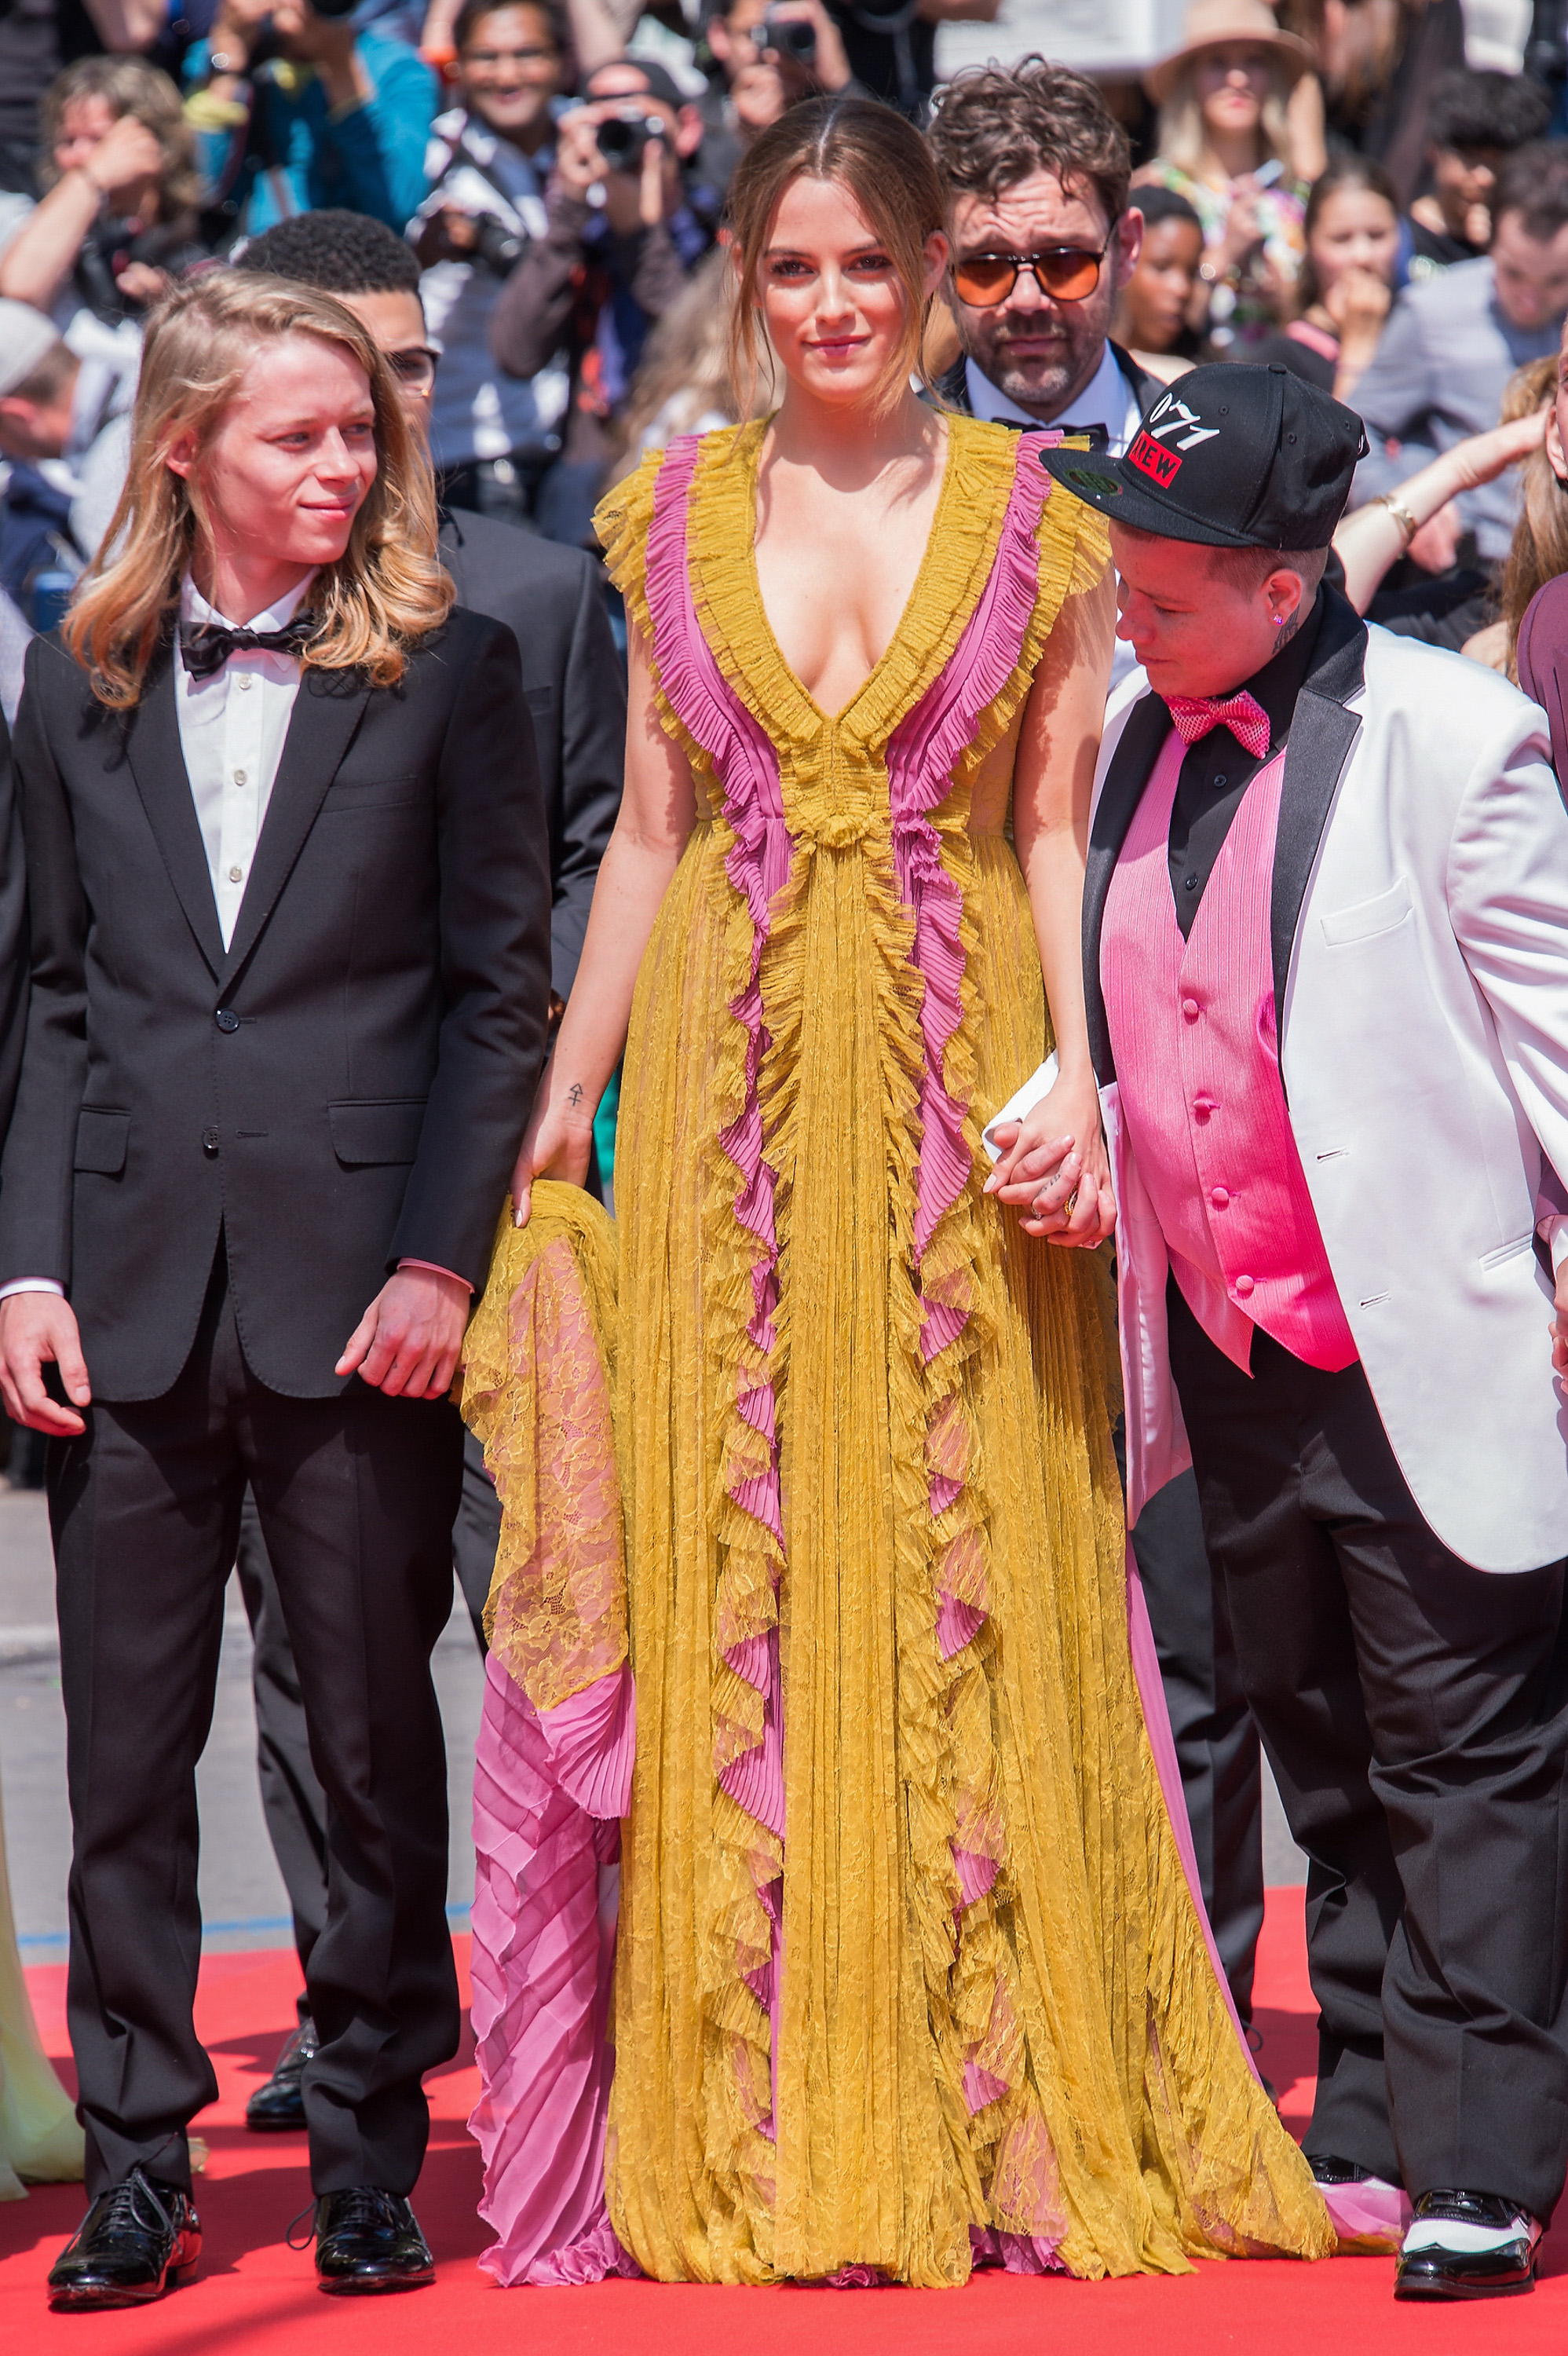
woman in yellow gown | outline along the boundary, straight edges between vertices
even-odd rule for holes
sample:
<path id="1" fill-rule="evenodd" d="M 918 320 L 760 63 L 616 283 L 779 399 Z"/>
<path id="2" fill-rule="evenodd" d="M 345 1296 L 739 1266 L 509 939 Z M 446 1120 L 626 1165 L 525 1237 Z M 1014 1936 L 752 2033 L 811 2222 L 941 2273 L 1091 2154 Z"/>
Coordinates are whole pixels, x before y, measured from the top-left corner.
<path id="1" fill-rule="evenodd" d="M 786 382 L 776 419 L 676 444 L 607 498 L 599 521 L 632 626 L 627 802 L 599 884 L 581 968 L 517 1171 L 519 1230 L 507 1226 L 467 1351 L 464 1409 L 485 1438 L 505 1510 L 476 1808 L 475 2001 L 493 2269 L 504 2280 L 586 2280 L 613 2266 L 669 2280 L 963 2283 L 977 2262 L 1092 2275 L 1180 2270 L 1196 2253 L 1323 2254 L 1333 2238 L 1309 2174 L 1253 2072 L 1214 1971 L 1154 1769 L 1130 1660 L 1123 1512 L 1110 1437 L 1116 1382 L 1104 1254 L 1042 1243 L 1097 1240 L 1112 1215 L 1084 1042 L 1077 934 L 1083 847 L 1112 630 L 1106 552 L 1093 514 L 1050 486 L 1030 437 L 930 410 L 903 390 L 946 252 L 939 189 L 919 137 L 887 109 L 830 101 L 795 109 L 742 162 L 732 198 L 742 322 L 760 310 Z M 1065 1076 L 1020 1143 L 1075 1136 L 1077 1197 L 1022 1225 L 984 1190 L 978 1133 L 1049 1045 L 1045 967 Z M 615 1165 L 616 1225 L 549 1178 L 581 1178 L 592 1112 L 619 1051 L 630 1009 Z M 614 1885 L 613 1816 L 623 1817 L 613 1995 L 601 1929 Z"/>

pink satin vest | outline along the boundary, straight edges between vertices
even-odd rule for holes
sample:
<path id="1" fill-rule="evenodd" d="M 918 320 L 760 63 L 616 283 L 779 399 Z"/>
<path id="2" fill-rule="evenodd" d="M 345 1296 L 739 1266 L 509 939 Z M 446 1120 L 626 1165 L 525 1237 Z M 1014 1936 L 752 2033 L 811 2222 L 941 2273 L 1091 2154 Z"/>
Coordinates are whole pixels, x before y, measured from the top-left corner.
<path id="1" fill-rule="evenodd" d="M 1176 916 L 1168 865 L 1168 830 L 1185 744 L 1173 730 L 1160 754 L 1125 842 L 1107 895 L 1101 942 L 1102 982 L 1123 1111 L 1140 1173 L 1159 1220 L 1182 1295 L 1213 1343 L 1245 1370 L 1254 1325 L 1311 1366 L 1339 1371 L 1358 1355 L 1330 1269 L 1289 1120 L 1279 1070 L 1270 929 L 1272 879 L 1285 756 L 1282 752 L 1253 777 L 1235 815 L 1185 943 Z"/>

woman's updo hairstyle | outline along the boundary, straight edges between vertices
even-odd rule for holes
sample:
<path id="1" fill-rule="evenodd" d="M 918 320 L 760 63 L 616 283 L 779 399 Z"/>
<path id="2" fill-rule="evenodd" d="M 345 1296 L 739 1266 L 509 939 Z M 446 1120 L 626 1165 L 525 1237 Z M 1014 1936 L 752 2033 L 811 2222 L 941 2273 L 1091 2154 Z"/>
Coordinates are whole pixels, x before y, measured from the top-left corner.
<path id="1" fill-rule="evenodd" d="M 891 258 L 905 294 L 904 333 L 888 371 L 886 395 L 891 401 L 914 373 L 924 379 L 921 352 L 929 301 L 923 291 L 926 241 L 946 227 L 946 203 L 926 141 L 901 114 L 871 100 L 827 97 L 799 102 L 760 135 L 736 166 L 729 197 L 729 220 L 737 262 L 737 288 L 730 337 L 731 369 L 740 416 L 752 413 L 757 380 L 764 358 L 771 372 L 774 362 L 759 330 L 758 277 L 777 209 L 789 187 L 801 177 L 837 182 L 848 192 Z"/>

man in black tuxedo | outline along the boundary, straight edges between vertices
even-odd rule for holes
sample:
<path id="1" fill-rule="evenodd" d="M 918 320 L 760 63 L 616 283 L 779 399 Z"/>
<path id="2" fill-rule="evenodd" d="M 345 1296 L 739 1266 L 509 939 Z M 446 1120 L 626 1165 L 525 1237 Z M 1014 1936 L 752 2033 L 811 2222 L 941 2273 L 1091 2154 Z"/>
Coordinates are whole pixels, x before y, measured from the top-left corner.
<path id="1" fill-rule="evenodd" d="M 461 1424 L 444 1396 L 540 1069 L 547 1029 L 549 892 L 539 781 L 515 639 L 492 621 L 442 606 L 432 539 L 395 685 L 321 658 L 301 666 L 312 579 L 236 621 L 187 574 L 125 712 L 107 710 L 84 669 L 53 638 L 31 648 L 16 748 L 32 950 L 31 1000 L 18 1096 L 0 1183 L 1 1379 L 10 1412 L 55 1435 L 49 1472 L 74 1831 L 69 2011 L 94 2206 L 50 2278 L 57 2305 L 133 2304 L 187 2276 L 198 2248 L 185 2127 L 217 2089 L 190 2019 L 199 1948 L 195 1770 L 210 1719 L 227 1579 L 247 1486 L 254 1496 L 295 1647 L 315 1770 L 326 1793 L 328 1918 L 310 1958 L 310 2002 L 321 2045 L 304 2086 L 323 2286 L 378 2290 L 431 2280 L 431 2260 L 408 2204 L 428 2134 L 421 2075 L 455 2051 L 460 2013 L 445 1918 L 445 1753 L 428 1658 L 451 1606 L 450 1533 L 461 1480 Z M 149 337 L 141 398 L 148 412 L 232 333 L 260 333 L 251 371 L 304 345 L 311 365 L 287 393 L 337 473 L 289 528 L 324 531 L 397 475 L 384 408 L 375 412 L 379 475 L 357 423 L 375 352 L 336 305 L 225 275 L 184 289 Z M 176 459 L 144 448 L 131 551 Z M 306 464 L 275 434 L 263 453 L 273 468 Z M 407 476 L 400 531 L 417 532 L 418 488 Z"/>
<path id="2" fill-rule="evenodd" d="M 462 605 L 506 624 L 517 641 L 539 763 L 552 876 L 551 983 L 555 1000 L 564 1002 L 574 979 L 598 869 L 620 805 L 625 729 L 624 672 L 610 633 L 600 566 L 586 553 L 475 512 L 443 510 L 438 544 Z M 237 1569 L 252 1630 L 260 1781 L 269 1833 L 289 1897 L 302 1970 L 326 1919 L 325 1798 L 311 1763 L 300 1682 L 253 1503 L 246 1501 Z M 295 216 L 245 244 L 236 265 L 331 292 L 360 318 L 397 376 L 409 423 L 425 439 L 435 369 L 420 299 L 420 267 L 410 247 L 384 224 L 362 214 L 327 209 Z M 501 1520 L 478 1441 L 465 1434 L 462 1499 L 453 1530 L 453 1558 L 479 1645 Z M 298 2020 L 269 2079 L 249 2099 L 247 2123 L 258 2132 L 304 2130 L 303 2073 L 315 2048 L 315 2029 L 302 1995 Z"/>

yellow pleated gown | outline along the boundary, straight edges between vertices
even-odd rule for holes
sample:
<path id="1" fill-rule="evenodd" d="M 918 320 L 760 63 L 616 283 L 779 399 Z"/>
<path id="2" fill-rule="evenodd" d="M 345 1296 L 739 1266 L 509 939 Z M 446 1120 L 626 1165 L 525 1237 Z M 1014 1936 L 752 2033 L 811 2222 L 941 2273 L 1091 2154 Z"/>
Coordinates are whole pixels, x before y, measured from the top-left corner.
<path id="1" fill-rule="evenodd" d="M 1048 1052 L 1048 1021 L 1029 908 L 1007 829 L 1022 702 L 1063 601 L 1095 585 L 1108 560 L 1099 519 L 1045 481 L 1026 442 L 1003 428 L 956 417 L 925 563 L 893 644 L 850 705 L 829 718 L 791 674 L 766 623 L 753 556 L 758 423 L 655 455 L 600 510 L 611 569 L 652 658 L 663 722 L 692 762 L 701 808 L 642 964 L 624 1063 L 614 1169 L 619 1257 L 613 1403 L 638 1723 L 633 1801 L 624 1831 L 605 2190 L 613 2229 L 647 2274 L 667 2280 L 865 2279 L 960 2285 L 977 2252 L 1087 2276 L 1180 2268 L 1200 2253 L 1324 2254 L 1333 2236 L 1307 2169 L 1250 2070 L 1211 1968 L 1155 1773 L 1129 1659 L 1123 1511 L 1110 1435 L 1117 1387 L 1105 1257 L 1049 1248 L 983 1193 L 979 1129 Z"/>

